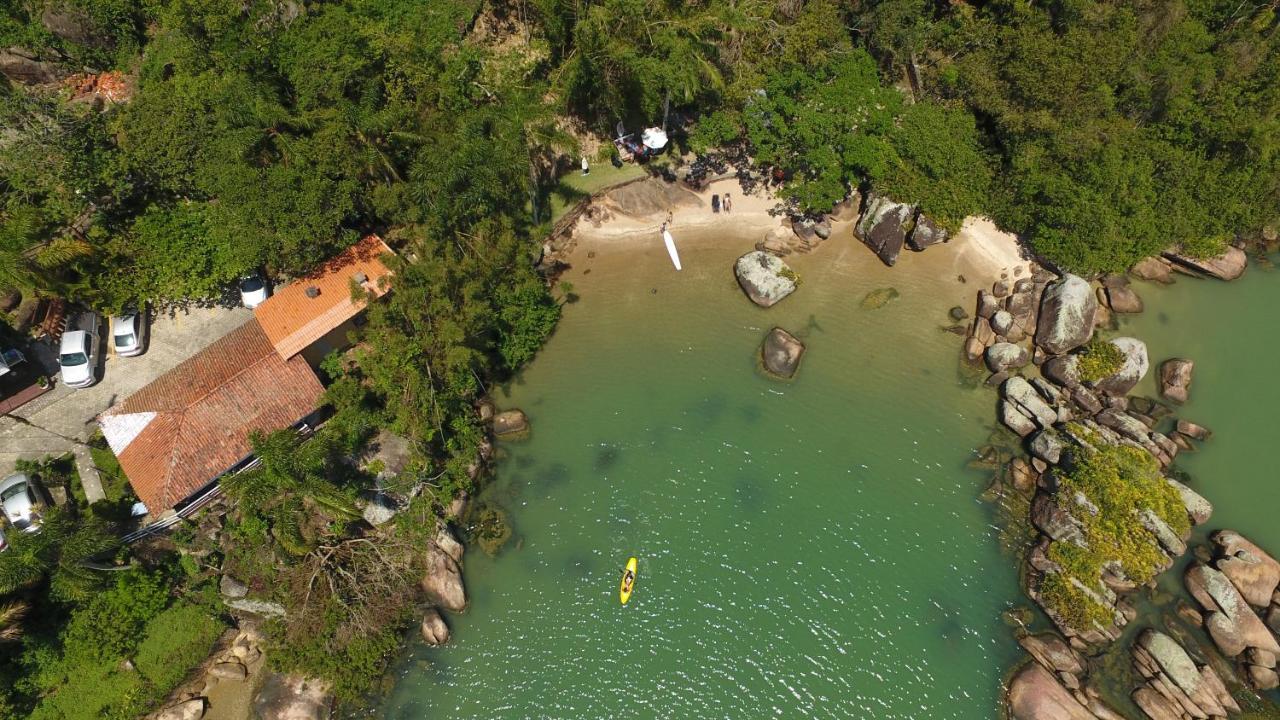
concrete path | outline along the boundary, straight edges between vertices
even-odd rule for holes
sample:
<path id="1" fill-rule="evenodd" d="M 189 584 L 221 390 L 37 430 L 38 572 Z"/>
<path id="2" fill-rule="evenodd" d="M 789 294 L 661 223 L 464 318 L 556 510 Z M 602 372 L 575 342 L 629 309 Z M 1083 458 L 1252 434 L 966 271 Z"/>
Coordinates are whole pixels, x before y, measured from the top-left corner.
<path id="1" fill-rule="evenodd" d="M 9 473 L 17 459 L 37 459 L 76 450 L 93 435 L 98 414 L 125 398 L 225 334 L 252 318 L 252 312 L 242 307 L 230 309 L 224 307 L 194 308 L 163 313 L 152 319 L 145 354 L 136 357 L 122 358 L 109 354 L 98 372 L 99 382 L 90 388 L 76 389 L 57 384 L 55 388 L 6 416 L 0 417 L 0 476 Z M 86 464 L 92 468 L 86 449 Z M 104 321 L 103 334 L 110 332 Z"/>
<path id="2" fill-rule="evenodd" d="M 77 444 L 73 450 L 75 461 L 81 484 L 86 495 L 87 501 L 91 504 L 106 498 L 98 470 L 95 465 L 88 447 L 82 444 Z"/>

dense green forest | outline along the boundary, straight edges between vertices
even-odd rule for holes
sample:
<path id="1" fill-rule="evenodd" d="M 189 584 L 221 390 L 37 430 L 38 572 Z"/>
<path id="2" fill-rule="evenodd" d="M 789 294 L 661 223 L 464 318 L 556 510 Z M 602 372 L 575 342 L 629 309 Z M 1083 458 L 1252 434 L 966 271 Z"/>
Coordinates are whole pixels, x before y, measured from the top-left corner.
<path id="1" fill-rule="evenodd" d="M 349 538 L 350 501 L 371 479 L 336 462 L 382 426 L 413 439 L 416 466 L 434 488 L 382 540 L 419 537 L 468 476 L 484 436 L 473 407 L 489 383 L 506 381 L 534 355 L 557 321 L 560 306 L 535 268 L 557 174 L 586 136 L 676 118 L 681 152 L 729 152 L 788 172 L 784 194 L 805 210 L 824 212 L 857 187 L 918 205 L 948 228 L 972 213 L 988 213 L 1052 264 L 1086 273 L 1113 271 L 1168 248 L 1204 255 L 1260 233 L 1280 217 L 1280 20 L 1274 3 L 1205 0 L 982 2 L 786 0 L 507 0 L 0 0 L 0 239 L 0 288 L 59 295 L 107 311 L 135 302 L 178 303 L 219 297 L 245 272 L 299 273 L 376 229 L 400 250 L 395 292 L 373 309 L 353 362 L 328 366 L 335 419 L 306 449 L 259 437 L 266 468 L 228 492 L 245 499 L 228 532 L 256 551 L 228 558 L 282 588 L 298 577 L 315 547 Z M 76 669 L 136 657 L 181 613 L 218 608 L 209 567 L 176 555 L 144 562 L 104 541 L 105 529 L 82 547 L 140 567 L 124 573 L 96 573 L 47 546 L 18 547 L 0 558 L 0 644 L 0 717 L 129 717 L 178 682 L 159 660 L 129 683 Z M 375 617 L 345 612 L 352 599 L 336 591 L 311 616 L 282 629 L 274 663 L 329 678 L 349 698 L 374 687 L 407 619 L 403 608 L 381 607 Z M 106 104 L 77 100 L 66 75 L 121 72 L 131 97 Z M 142 607 L 118 645 L 87 651 L 84 639 L 112 624 L 123 604 Z M 196 636 L 147 652 L 178 658 L 218 629 L 185 623 Z M 414 566 L 407 558 L 397 589 L 408 591 Z M 346 558 L 368 572 L 367 556 Z"/>

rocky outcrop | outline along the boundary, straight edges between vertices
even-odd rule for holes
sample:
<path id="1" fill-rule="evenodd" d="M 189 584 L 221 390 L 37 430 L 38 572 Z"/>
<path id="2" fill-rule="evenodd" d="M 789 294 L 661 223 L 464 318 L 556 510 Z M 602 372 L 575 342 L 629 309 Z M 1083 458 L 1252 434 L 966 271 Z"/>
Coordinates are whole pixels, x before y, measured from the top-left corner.
<path id="1" fill-rule="evenodd" d="M 1037 663 L 1033 662 L 1026 665 L 1009 680 L 1006 701 L 1011 720 L 1096 720 L 1096 716 L 1075 698 L 1052 673 Z"/>
<path id="2" fill-rule="evenodd" d="M 1088 282 L 1078 276 L 1067 274 L 1060 279 L 1048 285 L 1045 290 L 1041 302 L 1036 334 L 1036 343 L 1049 355 L 1061 355 L 1083 345 L 1092 337 L 1098 307 L 1096 298 Z"/>
<path id="3" fill-rule="evenodd" d="M 945 243 L 949 238 L 948 232 L 936 223 L 933 219 L 923 213 L 918 213 L 915 223 L 906 241 L 907 245 L 914 251 L 920 252 L 935 244 Z"/>
<path id="4" fill-rule="evenodd" d="M 1124 361 L 1117 371 L 1106 377 L 1092 383 L 1093 388 L 1114 396 L 1127 395 L 1149 371 L 1149 362 L 1146 344 L 1140 340 L 1130 337 L 1119 337 L 1108 341 L 1124 355 Z"/>
<path id="5" fill-rule="evenodd" d="M 428 645 L 437 646 L 445 644 L 450 640 L 450 631 L 443 617 L 437 609 L 431 608 L 425 612 L 420 627 L 420 632 L 423 639 Z"/>
<path id="6" fill-rule="evenodd" d="M 493 432 L 496 437 L 505 438 L 517 437 L 526 434 L 530 428 L 528 418 L 521 409 L 511 409 L 499 413 L 493 417 Z"/>
<path id="7" fill-rule="evenodd" d="M 25 85 L 42 85 L 56 82 L 70 74 L 58 64 L 39 60 L 36 54 L 19 47 L 11 47 L 0 51 L 0 73 L 13 82 Z"/>
<path id="8" fill-rule="evenodd" d="M 1185 582 L 1188 590 L 1205 611 L 1205 626 L 1211 638 L 1224 655 L 1234 658 L 1253 648 L 1262 650 L 1274 657 L 1280 654 L 1280 645 L 1237 590 L 1225 574 L 1207 565 L 1194 565 L 1186 571 Z"/>
<path id="9" fill-rule="evenodd" d="M 1163 397 L 1181 403 L 1187 402 L 1194 366 L 1194 361 L 1183 358 L 1173 358 L 1162 362 L 1159 371 L 1159 380 L 1160 392 Z"/>
<path id="10" fill-rule="evenodd" d="M 1227 281 L 1236 279 L 1244 273 L 1247 266 L 1248 258 L 1244 251 L 1235 247 L 1230 247 L 1220 255 L 1209 258 L 1197 258 L 1174 253 L 1164 253 L 1164 258 L 1171 262 L 1175 269 L 1197 275 L 1204 275 Z"/>
<path id="11" fill-rule="evenodd" d="M 1025 436 L 1037 429 L 1047 429 L 1057 422 L 1058 413 L 1034 387 L 1020 376 L 1014 376 L 1005 381 L 1001 389 L 1003 399 L 1000 405 L 1000 415 L 1003 422 L 1021 436 Z"/>
<path id="12" fill-rule="evenodd" d="M 1026 366 L 1030 361 L 1030 354 L 1024 347 L 1006 342 L 994 344 L 985 351 L 985 361 L 988 368 L 994 373 L 998 373 Z"/>
<path id="13" fill-rule="evenodd" d="M 224 597 L 233 599 L 246 597 L 249 588 L 242 582 L 228 574 L 223 574 L 219 583 L 220 592 Z"/>
<path id="14" fill-rule="evenodd" d="M 795 291 L 797 284 L 796 275 L 781 259 L 771 254 L 760 251 L 755 251 L 742 256 L 735 262 L 735 274 L 740 285 L 749 298 L 761 307 L 771 307 Z"/>
<path id="15" fill-rule="evenodd" d="M 461 569 L 462 547 L 445 526 L 441 525 L 434 540 L 428 544 L 427 551 L 426 572 L 420 584 L 422 589 L 430 601 L 440 608 L 454 612 L 461 612 L 465 610 L 468 603 L 462 578 Z"/>
<path id="16" fill-rule="evenodd" d="M 1145 306 L 1141 298 L 1131 286 L 1128 279 L 1121 275 L 1108 275 L 1102 279 L 1103 286 L 1100 290 L 1103 294 L 1107 306 L 1115 313 L 1128 314 L 1141 313 Z"/>
<path id="17" fill-rule="evenodd" d="M 253 703 L 254 717 L 264 720 L 329 720 L 333 705 L 333 697 L 326 683 L 294 675 L 272 674 L 266 678 Z"/>
<path id="18" fill-rule="evenodd" d="M 914 212 L 913 206 L 896 202 L 882 195 L 872 193 L 868 198 L 864 212 L 855 227 L 855 234 L 863 243 L 873 250 L 886 265 L 893 266 L 897 260 L 905 241 Z"/>
<path id="19" fill-rule="evenodd" d="M 1198 667 L 1181 645 L 1164 633 L 1148 629 L 1138 637 L 1131 649 L 1135 669 L 1144 682 L 1133 694 L 1133 700 L 1151 720 L 1180 720 L 1184 718 L 1225 718 L 1229 712 L 1239 713 L 1240 709 L 1213 668 L 1207 665 Z"/>
<path id="20" fill-rule="evenodd" d="M 764 368 L 772 375 L 786 379 L 792 378 L 797 370 L 805 350 L 804 344 L 784 329 L 774 326 L 766 336 L 761 348 L 761 355 Z"/>
<path id="21" fill-rule="evenodd" d="M 1214 546 L 1215 556 L 1214 566 L 1226 576 L 1249 605 L 1260 608 L 1266 608 L 1273 604 L 1274 595 L 1280 583 L 1280 563 L 1259 547 L 1236 532 L 1229 530 L 1215 532 L 1210 538 Z"/>
<path id="22" fill-rule="evenodd" d="M 1171 263 L 1160 258 L 1148 257 L 1140 260 L 1131 267 L 1129 271 L 1133 276 L 1143 280 L 1168 284 L 1173 282 Z"/>

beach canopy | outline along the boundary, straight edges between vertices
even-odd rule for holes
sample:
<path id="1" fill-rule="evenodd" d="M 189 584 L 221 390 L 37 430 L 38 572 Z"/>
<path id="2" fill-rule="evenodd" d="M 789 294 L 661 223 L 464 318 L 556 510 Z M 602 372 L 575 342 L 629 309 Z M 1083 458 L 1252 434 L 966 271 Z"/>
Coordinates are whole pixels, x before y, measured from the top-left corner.
<path id="1" fill-rule="evenodd" d="M 645 147 L 655 150 L 659 150 L 665 147 L 669 141 L 666 132 L 657 127 L 651 127 L 644 130 L 642 136 L 642 141 Z"/>

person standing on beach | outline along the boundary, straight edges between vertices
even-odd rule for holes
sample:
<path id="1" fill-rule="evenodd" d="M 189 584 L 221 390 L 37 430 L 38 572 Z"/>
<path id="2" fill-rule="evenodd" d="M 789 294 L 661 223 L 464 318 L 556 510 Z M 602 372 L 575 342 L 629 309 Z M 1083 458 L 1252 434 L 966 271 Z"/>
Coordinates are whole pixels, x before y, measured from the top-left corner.
<path id="1" fill-rule="evenodd" d="M 732 208 L 732 202 L 729 193 L 726 193 L 723 199 L 722 206 L 725 213 L 731 212 Z"/>
<path id="2" fill-rule="evenodd" d="M 711 200 L 711 206 L 713 214 L 718 214 L 721 210 L 721 203 L 719 194 L 713 194 Z"/>

